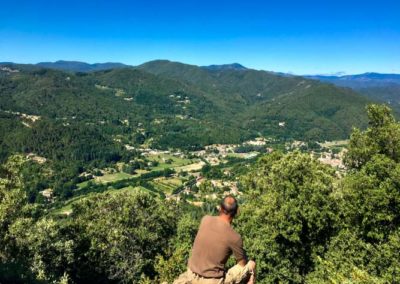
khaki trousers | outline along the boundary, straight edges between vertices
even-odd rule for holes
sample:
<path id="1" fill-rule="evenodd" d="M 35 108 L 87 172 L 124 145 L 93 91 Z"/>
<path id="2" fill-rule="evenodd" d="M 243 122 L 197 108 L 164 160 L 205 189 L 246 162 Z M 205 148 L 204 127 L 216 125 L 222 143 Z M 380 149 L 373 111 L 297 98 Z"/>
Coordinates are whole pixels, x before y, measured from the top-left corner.
<path id="1" fill-rule="evenodd" d="M 242 266 L 236 265 L 229 269 L 226 274 L 224 278 L 205 278 L 198 275 L 194 273 L 189 269 L 185 272 L 179 276 L 179 278 L 174 281 L 173 284 L 238 284 L 247 283 L 248 279 L 249 279 L 252 272 L 250 270 L 248 265 Z"/>

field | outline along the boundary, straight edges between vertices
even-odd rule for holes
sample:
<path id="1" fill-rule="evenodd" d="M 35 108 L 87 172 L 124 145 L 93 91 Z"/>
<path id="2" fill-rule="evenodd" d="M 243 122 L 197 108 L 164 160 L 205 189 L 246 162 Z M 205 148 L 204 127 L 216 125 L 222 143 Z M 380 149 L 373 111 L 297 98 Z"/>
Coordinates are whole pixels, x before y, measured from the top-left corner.
<path id="1" fill-rule="evenodd" d="M 89 196 L 80 196 L 73 198 L 72 198 L 65 202 L 63 206 L 59 208 L 55 209 L 51 211 L 51 215 L 68 215 L 72 213 L 72 208 L 73 204 L 86 198 L 91 195 L 87 195 Z M 113 194 L 118 194 L 124 192 L 133 192 L 139 190 L 147 191 L 149 190 L 144 187 L 140 186 L 132 187 L 134 186 L 129 186 L 124 188 L 118 189 L 110 189 L 102 193 L 95 193 L 98 194 L 102 194 L 106 193 Z"/>
<path id="2" fill-rule="evenodd" d="M 327 141 L 323 143 L 320 143 L 321 147 L 325 147 L 326 148 L 342 146 L 347 146 L 347 145 L 349 142 L 349 140 L 338 140 L 334 141 Z"/>
<path id="3" fill-rule="evenodd" d="M 157 178 L 150 182 L 154 186 L 154 188 L 165 193 L 166 194 L 172 194 L 173 190 L 182 185 L 182 180 L 178 178 L 167 178 L 161 177 L 163 178 Z"/>
<path id="4" fill-rule="evenodd" d="M 197 171 L 201 170 L 201 169 L 205 164 L 205 162 L 201 161 L 199 161 L 199 162 L 183 166 L 177 167 L 174 169 L 178 172 L 183 171 L 189 172 L 193 171 Z"/>
<path id="5" fill-rule="evenodd" d="M 228 157 L 237 158 L 246 159 L 250 159 L 255 157 L 260 153 L 256 152 L 251 152 L 247 153 L 230 153 L 226 156 Z"/>
<path id="6" fill-rule="evenodd" d="M 154 170 L 162 170 L 166 168 L 171 168 L 176 169 L 181 167 L 190 165 L 196 163 L 198 163 L 198 159 L 190 159 L 178 157 L 175 156 L 170 154 L 159 154 L 155 155 L 151 155 L 147 157 L 150 161 L 155 161 L 159 163 L 158 165 L 151 169 Z"/>
<path id="7" fill-rule="evenodd" d="M 95 181 L 97 182 L 104 183 L 109 183 L 114 182 L 120 180 L 132 178 L 137 176 L 139 175 L 132 175 L 122 172 L 117 172 L 119 173 L 106 174 L 102 176 L 95 177 Z"/>

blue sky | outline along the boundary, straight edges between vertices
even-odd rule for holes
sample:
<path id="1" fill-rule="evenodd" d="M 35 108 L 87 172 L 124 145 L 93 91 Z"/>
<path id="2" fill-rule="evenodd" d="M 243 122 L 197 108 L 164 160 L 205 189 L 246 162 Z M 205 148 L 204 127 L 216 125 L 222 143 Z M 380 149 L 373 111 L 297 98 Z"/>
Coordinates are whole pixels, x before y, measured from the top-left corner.
<path id="1" fill-rule="evenodd" d="M 400 1 L 311 0 L 307 1 L 256 1 L 198 0 L 164 1 L 158 0 L 68 1 L 58 0 L 48 1 L 38 0 L 34 1 L 0 0 L 0 61 L 10 61 L 22 63 L 36 63 L 41 61 L 76 60 L 92 63 L 112 61 L 135 65 L 154 59 L 166 59 L 199 65 L 219 64 L 237 62 L 252 68 L 300 74 L 329 74 L 339 72 L 350 74 L 372 71 L 386 73 L 400 73 Z"/>

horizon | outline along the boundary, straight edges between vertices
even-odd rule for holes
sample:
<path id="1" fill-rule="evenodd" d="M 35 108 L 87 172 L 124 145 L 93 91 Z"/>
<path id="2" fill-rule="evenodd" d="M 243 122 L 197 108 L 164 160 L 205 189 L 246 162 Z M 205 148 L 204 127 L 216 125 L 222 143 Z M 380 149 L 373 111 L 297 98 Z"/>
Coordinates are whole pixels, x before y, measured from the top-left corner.
<path id="1" fill-rule="evenodd" d="M 338 1 L 327 3 L 313 0 L 305 1 L 290 1 L 283 3 L 265 3 L 261 1 L 240 2 L 223 0 L 218 2 L 193 0 L 182 3 L 175 1 L 164 2 L 159 0 L 148 3 L 123 0 L 111 3 L 106 1 L 67 1 L 54 3 L 50 1 L 40 0 L 33 3 L 29 1 L 6 2 L 0 12 L 0 61 L 33 64 L 60 60 L 85 62 L 91 64 L 99 62 L 119 62 L 134 66 L 160 58 L 200 66 L 228 64 L 238 62 L 247 68 L 299 75 L 329 75 L 333 76 L 372 73 L 400 74 L 400 21 L 397 13 L 400 9 L 400 2 L 385 0 L 377 4 L 372 1 Z"/>
<path id="2" fill-rule="evenodd" d="M 36 65 L 45 63 L 49 63 L 53 64 L 59 62 L 70 62 L 86 64 L 92 65 L 99 64 L 122 64 L 127 66 L 125 67 L 136 67 L 149 62 L 156 61 L 169 61 L 175 63 L 190 65 L 200 67 L 207 67 L 215 65 L 216 66 L 228 65 L 232 65 L 237 64 L 247 69 L 252 70 L 279 73 L 296 76 L 323 76 L 330 77 L 328 76 L 337 77 L 341 77 L 358 75 L 371 74 L 394 75 L 400 75 L 400 73 L 394 73 L 396 72 L 388 73 L 383 73 L 371 71 L 360 73 L 354 73 L 350 74 L 342 72 L 331 73 L 321 74 L 320 73 L 308 74 L 285 73 L 272 70 L 258 69 L 251 68 L 240 63 L 241 62 L 236 62 L 217 64 L 210 64 L 204 65 L 190 64 L 183 62 L 178 61 L 174 61 L 167 59 L 156 59 L 148 61 L 143 62 L 136 65 L 131 65 L 124 62 L 113 62 L 109 61 L 105 62 L 91 62 L 75 60 L 66 60 L 60 59 L 53 61 L 44 61 L 33 63 L 14 62 L 8 61 L 0 61 L 0 64 L 5 64 Z"/>

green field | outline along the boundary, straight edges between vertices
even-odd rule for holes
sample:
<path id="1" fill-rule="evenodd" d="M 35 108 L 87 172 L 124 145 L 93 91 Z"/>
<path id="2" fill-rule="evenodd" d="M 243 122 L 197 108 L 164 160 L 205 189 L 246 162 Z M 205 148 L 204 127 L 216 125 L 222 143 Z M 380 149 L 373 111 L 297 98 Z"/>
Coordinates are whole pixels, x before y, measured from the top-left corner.
<path id="1" fill-rule="evenodd" d="M 335 141 L 325 141 L 324 143 L 320 143 L 321 147 L 326 147 L 326 148 L 342 146 L 347 146 L 349 142 L 349 140 L 337 140 Z"/>
<path id="2" fill-rule="evenodd" d="M 76 185 L 78 188 L 79 189 L 85 188 L 91 180 L 92 181 L 94 180 L 92 179 L 90 180 L 89 180 L 76 184 Z"/>
<path id="3" fill-rule="evenodd" d="M 88 196 L 80 196 L 73 198 L 72 198 L 65 202 L 63 206 L 59 208 L 55 209 L 50 212 L 51 215 L 68 215 L 72 212 L 72 208 L 73 204 L 84 199 L 89 197 L 91 195 L 86 195 Z M 102 194 L 106 193 L 113 194 L 119 194 L 125 192 L 134 192 L 138 190 L 148 191 L 149 190 L 142 186 L 135 186 L 137 187 L 131 186 L 129 186 L 124 188 L 118 189 L 110 189 L 104 192 L 100 193 L 94 193 L 97 194 Z"/>
<path id="4" fill-rule="evenodd" d="M 152 180 L 151 183 L 156 189 L 165 193 L 166 194 L 171 194 L 173 191 L 175 189 L 183 184 L 181 179 L 177 178 L 159 178 Z"/>
<path id="5" fill-rule="evenodd" d="M 122 172 L 117 172 L 119 173 L 106 174 L 102 176 L 96 177 L 95 179 L 97 182 L 104 183 L 117 182 L 115 181 L 132 178 L 137 176 L 139 175 L 132 175 Z"/>
<path id="6" fill-rule="evenodd" d="M 198 162 L 198 159 L 189 159 L 177 157 L 170 154 L 160 154 L 156 155 L 151 155 L 147 157 L 150 161 L 156 161 L 159 163 L 156 167 L 152 168 L 153 171 L 162 170 L 166 168 L 176 168 L 189 165 Z M 172 161 L 170 163 L 166 163 L 167 159 L 168 160 Z"/>

